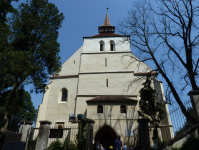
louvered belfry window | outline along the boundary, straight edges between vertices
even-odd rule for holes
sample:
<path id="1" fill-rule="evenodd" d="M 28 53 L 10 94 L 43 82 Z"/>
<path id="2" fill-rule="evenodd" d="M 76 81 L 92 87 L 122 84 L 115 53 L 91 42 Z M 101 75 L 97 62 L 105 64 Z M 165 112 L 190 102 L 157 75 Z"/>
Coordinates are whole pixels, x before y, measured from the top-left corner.
<path id="1" fill-rule="evenodd" d="M 97 109 L 97 113 L 103 113 L 103 106 L 102 105 L 98 105 Z"/>
<path id="2" fill-rule="evenodd" d="M 67 90 L 63 90 L 62 93 L 62 101 L 67 101 L 67 94 L 68 94 Z"/>
<path id="3" fill-rule="evenodd" d="M 120 113 L 126 113 L 126 106 L 125 105 L 121 105 L 120 109 Z"/>

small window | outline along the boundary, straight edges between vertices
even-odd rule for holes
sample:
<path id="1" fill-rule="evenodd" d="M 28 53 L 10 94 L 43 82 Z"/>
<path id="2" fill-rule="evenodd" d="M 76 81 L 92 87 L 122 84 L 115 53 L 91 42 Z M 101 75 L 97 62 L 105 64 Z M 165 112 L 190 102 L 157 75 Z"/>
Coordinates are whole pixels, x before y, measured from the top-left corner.
<path id="1" fill-rule="evenodd" d="M 107 67 L 107 58 L 105 58 L 105 67 Z"/>
<path id="2" fill-rule="evenodd" d="M 98 105 L 97 109 L 97 113 L 103 113 L 103 106 L 102 105 Z"/>
<path id="3" fill-rule="evenodd" d="M 56 121 L 55 128 L 59 129 L 63 129 L 64 127 L 64 122 L 57 122 Z"/>
<path id="4" fill-rule="evenodd" d="M 74 63 L 75 65 L 75 61 L 74 59 Z"/>
<path id="5" fill-rule="evenodd" d="M 67 94 L 68 94 L 67 90 L 63 90 L 62 93 L 62 101 L 67 101 Z"/>
<path id="6" fill-rule="evenodd" d="M 101 42 L 100 47 L 100 51 L 103 51 L 103 44 Z"/>
<path id="7" fill-rule="evenodd" d="M 99 45 L 100 43 L 100 51 L 104 51 L 104 41 L 100 41 Z"/>
<path id="8" fill-rule="evenodd" d="M 110 47 L 111 45 L 111 51 L 113 51 L 113 44 L 111 43 Z"/>
<path id="9" fill-rule="evenodd" d="M 108 88 L 108 79 L 106 79 L 106 85 Z"/>
<path id="10" fill-rule="evenodd" d="M 115 51 L 115 43 L 112 39 L 110 42 L 110 51 Z"/>
<path id="11" fill-rule="evenodd" d="M 120 113 L 126 113 L 126 106 L 125 105 L 121 105 L 120 109 Z"/>

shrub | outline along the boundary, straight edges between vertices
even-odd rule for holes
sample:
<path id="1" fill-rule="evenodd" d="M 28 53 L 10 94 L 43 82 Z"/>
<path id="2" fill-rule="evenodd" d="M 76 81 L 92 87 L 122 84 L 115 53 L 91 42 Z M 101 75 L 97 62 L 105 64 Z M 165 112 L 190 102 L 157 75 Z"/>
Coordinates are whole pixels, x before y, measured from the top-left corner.
<path id="1" fill-rule="evenodd" d="M 27 150 L 35 150 L 37 139 L 33 140 L 29 140 L 28 143 Z"/>
<path id="2" fill-rule="evenodd" d="M 199 138 L 190 138 L 192 139 L 188 139 L 182 146 L 180 150 L 198 150 L 199 148 Z"/>
<path id="3" fill-rule="evenodd" d="M 48 150 L 63 150 L 62 144 L 57 138 L 56 141 L 53 142 L 49 145 Z"/>

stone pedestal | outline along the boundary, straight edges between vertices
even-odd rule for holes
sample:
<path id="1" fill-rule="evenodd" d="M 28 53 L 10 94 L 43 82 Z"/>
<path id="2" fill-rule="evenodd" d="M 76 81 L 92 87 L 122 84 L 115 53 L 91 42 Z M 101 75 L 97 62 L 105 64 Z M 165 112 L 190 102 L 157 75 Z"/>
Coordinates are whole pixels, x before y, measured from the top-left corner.
<path id="1" fill-rule="evenodd" d="M 139 127 L 138 126 L 139 141 L 139 150 L 149 150 L 150 148 L 149 132 L 148 121 L 148 119 L 138 119 Z"/>
<path id="2" fill-rule="evenodd" d="M 50 125 L 52 122 L 45 120 L 44 121 L 40 121 L 39 133 L 37 139 L 36 147 L 35 150 L 42 150 L 46 149 L 47 145 L 50 132 Z"/>
<path id="3" fill-rule="evenodd" d="M 190 97 L 193 108 L 194 114 L 196 118 L 196 120 L 199 124 L 199 90 L 193 90 L 195 91 L 190 91 L 188 94 Z"/>
<path id="4" fill-rule="evenodd" d="M 19 133 L 23 134 L 22 135 L 21 140 L 22 142 L 26 142 L 26 148 L 24 149 L 27 149 L 28 142 L 29 140 L 29 136 L 31 131 L 31 127 L 33 123 L 34 122 L 26 121 L 21 121 L 21 125 L 19 131 Z"/>

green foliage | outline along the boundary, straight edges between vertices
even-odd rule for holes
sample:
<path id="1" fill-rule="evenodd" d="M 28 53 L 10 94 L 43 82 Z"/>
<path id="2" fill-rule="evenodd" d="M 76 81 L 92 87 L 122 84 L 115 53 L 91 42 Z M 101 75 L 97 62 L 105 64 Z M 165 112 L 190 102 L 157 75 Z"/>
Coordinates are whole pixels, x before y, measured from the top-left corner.
<path id="1" fill-rule="evenodd" d="M 15 98 L 20 87 L 26 84 L 33 84 L 34 87 L 31 92 L 35 91 L 37 93 L 44 92 L 46 87 L 46 83 L 48 79 L 49 74 L 56 73 L 60 71 L 61 65 L 59 53 L 60 49 L 59 50 L 60 45 L 57 41 L 58 35 L 58 31 L 64 18 L 62 13 L 60 13 L 56 6 L 46 0 L 30 0 L 25 3 L 20 4 L 17 10 L 12 11 L 12 6 L 10 6 L 10 0 L 7 1 L 3 0 L 2 4 L 3 3 L 10 8 L 3 10 L 3 13 L 0 13 L 3 17 L 4 22 L 0 24 L 0 84 L 0 94 L 10 89 L 12 90 L 8 105 L 6 109 L 6 114 L 9 116 L 13 107 L 12 107 L 15 102 Z M 5 15 L 9 12 L 11 12 L 11 17 L 5 19 Z M 5 114 L 4 128 L 5 130 L 5 123 L 9 121 Z"/>
<path id="2" fill-rule="evenodd" d="M 80 150 L 78 149 L 85 150 L 86 150 L 86 138 L 83 134 L 82 136 L 77 142 L 77 149 Z M 78 133 L 77 136 L 78 138 Z"/>
<path id="3" fill-rule="evenodd" d="M 49 145 L 48 150 L 62 150 L 63 149 L 62 144 L 57 138 L 56 141 L 54 141 Z"/>
<path id="4" fill-rule="evenodd" d="M 162 141 L 158 140 L 161 142 L 158 143 L 158 147 L 160 147 L 166 143 L 166 141 Z"/>
<path id="5" fill-rule="evenodd" d="M 31 97 L 29 93 L 23 89 L 20 89 L 17 94 L 17 96 L 14 102 L 13 104 L 12 102 L 12 110 L 10 111 L 9 120 L 9 124 L 7 128 L 9 131 L 13 131 L 14 132 L 18 131 L 20 126 L 20 122 L 21 120 L 25 120 L 33 122 L 36 120 L 37 115 L 37 111 L 33 105 L 32 100 L 31 102 Z M 11 90 L 9 90 L 0 95 L 0 125 L 4 124 L 3 123 L 3 118 L 6 111 L 6 107 L 7 107 L 9 99 L 11 92 Z"/>
<path id="6" fill-rule="evenodd" d="M 174 148 L 171 149 L 174 150 L 198 150 L 199 146 L 199 138 L 191 138 L 189 139 L 183 143 L 184 144 L 180 147 Z"/>
<path id="7" fill-rule="evenodd" d="M 190 138 L 192 139 L 188 139 L 182 146 L 180 150 L 198 150 L 199 148 L 199 138 Z"/>
<path id="8" fill-rule="evenodd" d="M 47 149 L 50 150 L 78 150 L 75 145 L 72 141 L 68 141 L 66 138 L 65 141 L 63 143 L 58 140 L 60 139 L 56 139 L 56 141 L 53 141 L 49 146 Z"/>
<path id="9" fill-rule="evenodd" d="M 29 139 L 28 143 L 27 150 L 35 150 L 37 139 L 31 140 Z"/>
<path id="10" fill-rule="evenodd" d="M 191 123 L 186 117 L 186 120 L 182 128 L 181 128 L 177 131 L 175 132 L 175 136 L 177 136 L 181 134 L 182 133 L 187 130 L 195 124 Z M 187 110 L 188 113 L 194 118 L 195 118 L 194 111 L 193 113 L 193 108 L 192 107 L 188 107 Z"/>
<path id="11" fill-rule="evenodd" d="M 10 16 L 8 24 L 10 27 L 11 34 L 9 37 L 9 49 L 2 49 L 0 52 L 0 60 L 5 60 L 0 63 L 2 69 L 1 74 L 5 75 L 4 82 L 11 80 L 14 81 L 13 85 L 20 83 L 20 85 L 23 83 L 30 84 L 28 83 L 33 83 L 36 92 L 43 92 L 49 74 L 60 70 L 61 65 L 60 58 L 59 53 L 58 55 L 60 45 L 57 41 L 58 35 L 58 30 L 61 26 L 61 23 L 64 18 L 62 13 L 60 13 L 56 6 L 46 0 L 30 0 L 30 3 L 24 3 L 20 4 L 17 11 L 12 13 L 11 18 Z"/>
<path id="12" fill-rule="evenodd" d="M 144 84 L 143 82 L 144 87 L 140 90 L 140 96 L 141 98 L 139 104 L 140 110 L 138 112 L 138 116 L 139 116 L 144 119 L 148 119 L 150 124 L 153 125 L 157 125 L 159 124 L 161 119 L 163 119 L 165 115 L 165 111 L 163 109 L 163 105 L 159 102 L 157 100 L 157 95 L 154 89 L 151 88 L 150 83 L 151 85 L 150 76 L 148 76 L 145 82 Z"/>
<path id="13" fill-rule="evenodd" d="M 163 105 L 159 102 L 157 100 L 157 95 L 154 89 L 151 88 L 151 82 L 150 75 L 148 75 L 146 81 L 143 83 L 144 87 L 140 90 L 140 94 L 141 100 L 140 98 L 139 104 L 140 110 L 138 112 L 138 117 L 141 117 L 143 119 L 148 119 L 150 124 L 156 126 L 156 127 L 153 131 L 153 140 L 157 140 L 158 138 L 158 132 L 157 127 L 160 123 L 160 122 L 165 116 L 165 111 L 163 109 Z"/>

